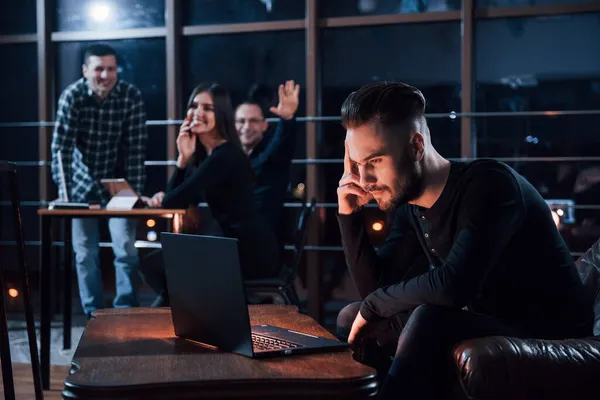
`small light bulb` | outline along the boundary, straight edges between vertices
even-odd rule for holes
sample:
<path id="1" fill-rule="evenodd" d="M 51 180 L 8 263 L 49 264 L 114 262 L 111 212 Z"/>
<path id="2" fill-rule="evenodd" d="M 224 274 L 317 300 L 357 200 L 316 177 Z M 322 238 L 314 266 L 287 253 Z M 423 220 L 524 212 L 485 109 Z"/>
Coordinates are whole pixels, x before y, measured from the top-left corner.
<path id="1" fill-rule="evenodd" d="M 158 236 L 156 232 L 154 231 L 149 231 L 147 234 L 147 240 L 150 241 L 156 241 Z"/>
<path id="2" fill-rule="evenodd" d="M 153 219 L 148 219 L 146 225 L 148 226 L 146 227 L 152 228 L 156 225 L 156 221 Z"/>
<path id="3" fill-rule="evenodd" d="M 108 5 L 104 4 L 95 4 L 90 7 L 90 9 L 89 14 L 92 19 L 99 22 L 102 22 L 107 20 L 110 14 L 110 8 Z"/>
<path id="4" fill-rule="evenodd" d="M 19 294 L 18 290 L 13 288 L 10 288 L 8 291 L 9 296 L 13 298 L 16 298 Z"/>
<path id="5" fill-rule="evenodd" d="M 372 229 L 375 231 L 381 231 L 383 228 L 383 223 L 381 222 L 374 222 L 372 225 Z"/>

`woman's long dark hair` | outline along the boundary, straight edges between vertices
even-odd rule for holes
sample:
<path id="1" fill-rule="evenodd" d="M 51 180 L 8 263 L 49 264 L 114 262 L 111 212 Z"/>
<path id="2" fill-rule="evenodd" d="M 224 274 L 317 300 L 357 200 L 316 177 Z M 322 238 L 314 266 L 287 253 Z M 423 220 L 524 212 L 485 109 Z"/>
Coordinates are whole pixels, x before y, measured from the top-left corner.
<path id="1" fill-rule="evenodd" d="M 202 83 L 193 90 L 189 98 L 186 110 L 186 115 L 188 110 L 192 107 L 195 97 L 202 92 L 207 92 L 212 96 L 215 119 L 215 126 L 220 136 L 227 141 L 233 144 L 243 152 L 243 150 L 239 136 L 235 128 L 234 121 L 234 116 L 231 99 L 227 90 L 222 86 L 217 83 Z M 197 136 L 196 141 L 196 151 L 192 159 L 192 165 L 197 166 L 207 157 L 207 152 Z"/>

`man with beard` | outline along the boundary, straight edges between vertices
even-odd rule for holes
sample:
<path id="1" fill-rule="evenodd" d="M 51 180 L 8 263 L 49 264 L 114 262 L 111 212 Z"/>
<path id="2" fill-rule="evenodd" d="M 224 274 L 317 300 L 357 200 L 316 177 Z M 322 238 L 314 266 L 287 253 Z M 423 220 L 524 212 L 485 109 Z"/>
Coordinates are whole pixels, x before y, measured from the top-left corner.
<path id="1" fill-rule="evenodd" d="M 374 366 L 385 375 L 380 398 L 437 399 L 450 395 L 449 380 L 454 374 L 451 363 L 452 348 L 459 342 L 470 338 L 493 335 L 554 339 L 588 336 L 592 333 L 593 311 L 584 303 L 582 285 L 569 252 L 552 219 L 550 210 L 540 195 L 526 180 L 505 164 L 492 160 L 452 162 L 442 157 L 433 147 L 425 116 L 425 99 L 418 89 L 402 83 L 376 83 L 364 87 L 350 95 L 341 107 L 342 121 L 347 130 L 344 170 L 338 189 L 338 217 L 347 264 L 362 300 L 343 309 L 338 316 L 338 333 L 347 336 L 357 359 Z M 375 199 L 380 209 L 392 212 L 393 225 L 384 243 L 377 250 L 370 244 L 360 208 Z"/>

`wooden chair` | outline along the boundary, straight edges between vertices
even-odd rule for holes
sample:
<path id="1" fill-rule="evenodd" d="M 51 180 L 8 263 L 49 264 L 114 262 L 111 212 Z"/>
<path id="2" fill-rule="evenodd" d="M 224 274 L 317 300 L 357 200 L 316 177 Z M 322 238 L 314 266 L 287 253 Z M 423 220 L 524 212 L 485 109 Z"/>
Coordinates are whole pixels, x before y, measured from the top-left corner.
<path id="1" fill-rule="evenodd" d="M 309 223 L 312 215 L 316 207 L 316 198 L 313 197 L 309 203 L 304 202 L 298 218 L 294 235 L 294 253 L 293 260 L 290 266 L 284 267 L 278 277 L 245 281 L 244 283 L 247 295 L 258 294 L 272 294 L 278 296 L 288 305 L 295 305 L 300 307 L 300 301 L 294 286 L 295 281 L 303 254 L 309 228 Z"/>
<path id="2" fill-rule="evenodd" d="M 20 273 L 21 277 L 21 291 L 25 308 L 26 323 L 29 345 L 33 376 L 36 399 L 43 399 L 40 368 L 35 328 L 34 316 L 29 294 L 28 276 L 25 259 L 25 251 L 17 181 L 16 164 L 5 161 L 0 161 L 0 175 L 8 177 L 8 186 L 12 204 L 12 210 Z M 8 334 L 5 294 L 7 289 L 4 285 L 2 273 L 3 265 L 0 264 L 0 288 L 2 292 L 0 296 L 0 339 L 1 345 L 0 354 L 1 358 L 4 392 L 5 399 L 15 399 L 15 392 L 12 369 L 12 364 Z"/>

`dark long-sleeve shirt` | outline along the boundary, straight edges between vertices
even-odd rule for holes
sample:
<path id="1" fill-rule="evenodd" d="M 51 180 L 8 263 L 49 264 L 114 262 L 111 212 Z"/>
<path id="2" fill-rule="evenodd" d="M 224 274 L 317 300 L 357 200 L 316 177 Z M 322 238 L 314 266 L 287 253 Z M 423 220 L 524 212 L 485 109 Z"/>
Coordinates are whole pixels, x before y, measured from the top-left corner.
<path id="1" fill-rule="evenodd" d="M 190 205 L 198 203 L 200 199 L 205 199 L 209 206 L 212 214 L 221 227 L 225 236 L 238 239 L 238 247 L 244 278 L 249 279 L 276 276 L 280 268 L 279 251 L 274 233 L 267 227 L 255 206 L 252 193 L 254 177 L 246 155 L 234 145 L 228 142 L 218 146 L 197 168 L 189 165 L 184 169 L 177 169 L 169 181 L 162 204 L 163 208 L 186 208 Z"/>
<path id="2" fill-rule="evenodd" d="M 290 179 L 291 165 L 296 137 L 296 122 L 294 118 L 288 120 L 280 119 L 274 131 L 267 132 L 261 142 L 254 148 L 249 157 L 256 176 L 256 185 L 254 189 L 254 201 L 267 224 L 275 232 L 280 232 L 280 225 L 283 206 Z"/>
<path id="3" fill-rule="evenodd" d="M 409 311 L 422 304 L 430 304 L 461 308 L 467 306 L 469 310 L 493 316 L 535 335 L 556 336 L 582 335 L 591 332 L 592 310 L 585 302 L 581 282 L 567 247 L 555 226 L 549 208 L 538 192 L 527 181 L 508 166 L 493 160 L 480 160 L 469 163 L 453 162 L 447 183 L 439 198 L 431 208 L 415 210 L 416 206 L 404 204 L 397 209 L 389 236 L 377 252 L 369 242 L 361 213 L 338 216 L 346 259 L 362 300 L 361 315 L 368 320 L 387 318 L 397 313 Z M 417 219 L 419 215 L 429 224 L 420 224 Z M 431 231 L 422 231 L 427 225 Z M 429 267 L 423 271 L 424 264 Z"/>

